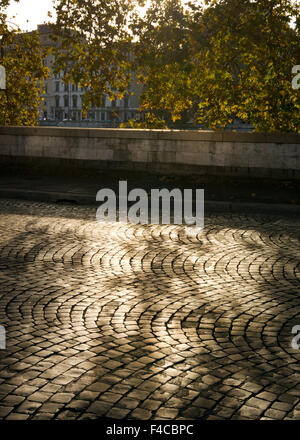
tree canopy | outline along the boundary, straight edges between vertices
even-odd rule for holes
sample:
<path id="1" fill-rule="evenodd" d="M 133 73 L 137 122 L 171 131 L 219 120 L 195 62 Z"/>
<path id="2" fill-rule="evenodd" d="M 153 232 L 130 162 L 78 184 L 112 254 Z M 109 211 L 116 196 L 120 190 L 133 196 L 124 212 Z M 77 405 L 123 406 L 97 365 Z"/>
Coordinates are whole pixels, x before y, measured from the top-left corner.
<path id="1" fill-rule="evenodd" d="M 6 73 L 6 88 L 5 92 L 1 92 L 0 99 L 0 125 L 37 125 L 39 109 L 42 99 L 40 91 L 43 86 L 43 81 L 49 73 L 48 69 L 44 66 L 43 61 L 47 55 L 47 49 L 40 45 L 39 37 L 37 32 L 27 33 L 21 33 L 17 26 L 11 26 L 7 19 L 6 9 L 9 4 L 9 0 L 0 0 L 0 65 L 4 66 Z"/>
<path id="2" fill-rule="evenodd" d="M 281 131 L 300 132 L 300 93 L 292 88 L 292 68 L 300 61 L 300 44 L 299 23 L 292 27 L 293 19 L 296 23 L 300 8 L 288 0 L 218 0 L 209 2 L 209 7 L 201 14 L 199 26 L 194 26 L 191 34 L 193 53 L 196 68 L 192 74 L 193 91 L 200 99 L 197 120 L 213 128 L 224 125 L 235 116 L 253 125 L 257 131 Z"/>
<path id="3" fill-rule="evenodd" d="M 143 122 L 130 121 L 128 125 L 154 128 L 189 121 L 211 129 L 222 129 L 236 118 L 253 125 L 256 131 L 300 132 L 300 91 L 292 87 L 293 67 L 300 64 L 300 4 L 292 0 L 206 0 L 202 2 L 195 0 L 149 0 L 144 10 L 139 9 L 147 2 L 140 0 L 55 0 L 57 19 L 53 26 L 54 36 L 53 52 L 55 56 L 54 73 L 64 72 L 64 81 L 76 84 L 84 89 L 84 108 L 102 105 L 103 94 L 107 94 L 111 101 L 124 96 L 132 76 L 143 86 L 140 109 L 146 117 Z M 2 51 L 0 62 L 7 68 L 7 91 L 0 99 L 0 116 L 2 123 L 34 124 L 40 100 L 38 86 L 48 73 L 42 62 L 48 52 L 40 46 L 37 33 L 21 34 L 7 26 L 5 11 L 9 0 L 0 0 L 0 34 Z M 12 46 L 16 49 L 3 51 L 4 46 Z"/>
<path id="4" fill-rule="evenodd" d="M 64 80 L 77 84 L 86 90 L 83 104 L 86 109 L 89 105 L 101 106 L 103 94 L 107 94 L 111 100 L 122 98 L 126 91 L 130 78 L 130 43 L 132 39 L 128 27 L 134 9 L 135 3 L 130 0 L 71 0 L 67 1 L 57 0 L 55 4 L 57 19 L 54 29 L 55 37 L 55 72 L 64 71 Z"/>
<path id="5" fill-rule="evenodd" d="M 256 131 L 283 131 L 300 132 L 300 93 L 292 87 L 292 68 L 300 62 L 300 37 L 299 6 L 289 0 L 207 0 L 204 7 L 196 2 L 191 2 L 184 6 L 180 0 L 152 0 L 146 15 L 138 20 L 136 27 L 137 43 L 135 47 L 135 67 L 139 73 L 138 77 L 144 86 L 142 107 L 152 118 L 155 114 L 158 123 L 190 120 L 212 129 L 224 128 L 226 124 L 238 119 L 253 125 Z"/>

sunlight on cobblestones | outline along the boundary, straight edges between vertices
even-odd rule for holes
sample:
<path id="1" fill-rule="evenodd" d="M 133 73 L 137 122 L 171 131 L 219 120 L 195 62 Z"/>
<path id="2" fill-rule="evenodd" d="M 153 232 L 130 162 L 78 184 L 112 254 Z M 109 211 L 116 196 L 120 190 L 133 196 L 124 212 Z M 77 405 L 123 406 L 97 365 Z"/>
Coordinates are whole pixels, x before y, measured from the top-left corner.
<path id="1" fill-rule="evenodd" d="M 293 350 L 291 329 L 300 322 L 300 225 L 297 219 L 266 215 L 206 214 L 204 231 L 195 233 L 193 229 L 175 225 L 136 225 L 120 223 L 97 223 L 95 217 L 96 208 L 0 200 L 0 323 L 7 331 L 6 350 L 0 350 L 0 419 L 89 419 L 103 417 L 149 419 L 231 419 L 300 419 L 300 350 Z"/>

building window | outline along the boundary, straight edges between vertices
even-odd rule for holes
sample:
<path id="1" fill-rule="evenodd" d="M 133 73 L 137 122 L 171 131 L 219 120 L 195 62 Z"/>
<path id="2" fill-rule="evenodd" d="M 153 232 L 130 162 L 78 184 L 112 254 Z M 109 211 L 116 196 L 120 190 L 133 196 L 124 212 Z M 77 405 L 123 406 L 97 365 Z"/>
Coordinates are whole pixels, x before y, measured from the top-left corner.
<path id="1" fill-rule="evenodd" d="M 73 94 L 72 99 L 73 108 L 77 108 L 77 97 L 78 96 L 74 95 Z"/>
<path id="2" fill-rule="evenodd" d="M 59 88 L 60 84 L 58 80 L 55 84 L 55 91 L 58 92 L 59 92 L 59 90 L 60 86 Z"/>
<path id="3" fill-rule="evenodd" d="M 101 112 L 101 121 L 105 121 L 105 113 L 103 112 Z"/>
<path id="4" fill-rule="evenodd" d="M 59 96 L 55 96 L 55 105 L 57 109 L 59 106 Z"/>
<path id="5" fill-rule="evenodd" d="M 68 91 L 69 89 L 69 85 L 68 84 L 64 84 L 64 91 Z"/>
<path id="6" fill-rule="evenodd" d="M 68 107 L 69 105 L 69 98 L 66 94 L 64 97 L 64 107 Z"/>
<path id="7" fill-rule="evenodd" d="M 130 96 L 126 95 L 124 97 L 124 108 L 128 108 L 129 106 L 129 97 Z"/>

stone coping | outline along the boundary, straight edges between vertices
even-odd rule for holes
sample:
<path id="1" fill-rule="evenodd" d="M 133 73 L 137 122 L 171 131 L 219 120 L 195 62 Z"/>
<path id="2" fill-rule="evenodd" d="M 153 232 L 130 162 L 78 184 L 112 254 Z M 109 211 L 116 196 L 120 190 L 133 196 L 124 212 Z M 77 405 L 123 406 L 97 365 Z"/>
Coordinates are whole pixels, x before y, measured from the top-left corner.
<path id="1" fill-rule="evenodd" d="M 206 130 L 169 130 L 147 129 L 99 128 L 63 127 L 44 127 L 2 126 L 0 129 L 0 135 L 25 136 L 42 136 L 65 137 L 84 137 L 93 138 L 97 137 L 104 138 L 138 139 L 161 140 L 196 141 L 229 142 L 258 143 L 298 144 L 300 144 L 300 133 L 257 133 L 235 132 L 223 131 L 217 132 Z"/>

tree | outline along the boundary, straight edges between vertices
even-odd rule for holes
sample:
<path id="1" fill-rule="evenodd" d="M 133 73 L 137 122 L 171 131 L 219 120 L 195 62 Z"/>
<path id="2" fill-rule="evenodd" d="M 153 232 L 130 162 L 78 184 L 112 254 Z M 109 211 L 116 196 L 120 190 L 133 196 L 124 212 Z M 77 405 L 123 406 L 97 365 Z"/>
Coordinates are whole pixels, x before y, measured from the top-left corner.
<path id="1" fill-rule="evenodd" d="M 299 63 L 300 55 L 300 40 L 299 27 L 291 25 L 292 21 L 297 19 L 300 7 L 289 0 L 215 0 L 206 2 L 210 5 L 194 23 L 191 32 L 191 46 L 194 52 L 195 66 L 191 80 L 193 84 L 193 91 L 201 100 L 196 119 L 211 128 L 222 127 L 236 117 L 253 125 L 256 131 L 281 131 L 300 132 L 300 93 L 291 86 L 293 66 Z"/>
<path id="2" fill-rule="evenodd" d="M 132 37 L 129 32 L 128 25 L 135 6 L 134 2 L 130 0 L 57 0 L 55 6 L 57 20 L 54 27 L 55 39 L 55 72 L 64 71 L 64 81 L 74 83 L 85 89 L 83 104 L 85 109 L 92 105 L 101 106 L 103 94 L 107 94 L 111 101 L 124 96 L 130 79 L 130 44 Z"/>
<path id="3" fill-rule="evenodd" d="M 196 104 L 197 97 L 190 94 L 188 86 L 189 77 L 192 67 L 190 56 L 189 37 L 189 17 L 185 12 L 181 0 L 152 0 L 149 4 L 144 16 L 137 15 L 131 27 L 135 40 L 133 48 L 133 69 L 136 73 L 138 81 L 143 85 L 142 103 L 141 108 L 146 115 L 145 126 L 154 127 L 160 127 L 178 120 L 188 120 Z"/>
<path id="4" fill-rule="evenodd" d="M 137 42 L 135 46 L 135 61 L 140 80 L 144 85 L 144 90 L 142 108 L 157 117 L 158 126 L 166 122 L 179 120 L 183 121 L 188 118 L 209 128 L 218 129 L 238 118 L 253 125 L 257 131 L 300 131 L 300 93 L 291 86 L 293 65 L 299 64 L 300 57 L 299 24 L 299 6 L 288 0 L 207 0 L 205 8 L 193 1 L 183 7 L 181 0 L 153 0 L 145 16 L 139 18 L 135 28 Z M 297 24 L 292 26 L 293 19 Z"/>
<path id="5" fill-rule="evenodd" d="M 39 37 L 37 32 L 27 33 L 21 33 L 17 27 L 12 28 L 7 21 L 5 10 L 9 3 L 9 0 L 0 0 L 0 64 L 4 66 L 6 70 L 6 91 L 1 93 L 0 100 L 0 125 L 36 125 L 38 120 L 38 113 L 41 100 L 41 95 L 40 91 L 43 86 L 43 81 L 48 74 L 48 69 L 43 65 L 43 61 L 48 53 L 46 48 L 42 48 L 39 41 Z"/>

